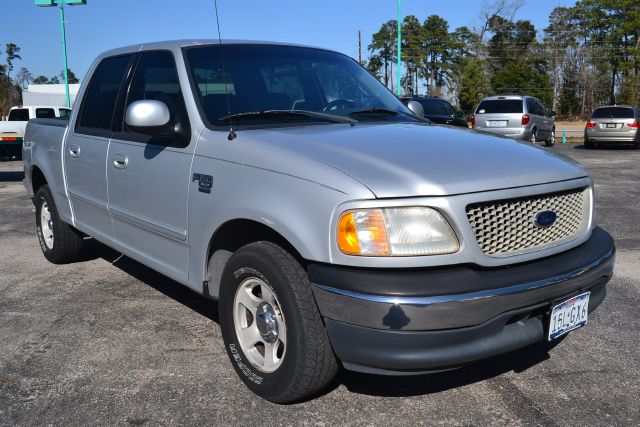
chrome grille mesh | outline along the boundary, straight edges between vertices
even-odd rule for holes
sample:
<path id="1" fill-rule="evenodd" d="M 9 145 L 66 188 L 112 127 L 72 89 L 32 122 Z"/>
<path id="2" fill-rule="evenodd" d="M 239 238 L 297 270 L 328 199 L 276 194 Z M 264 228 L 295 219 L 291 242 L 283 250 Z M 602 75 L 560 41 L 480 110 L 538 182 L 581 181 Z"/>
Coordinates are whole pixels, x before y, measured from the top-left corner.
<path id="1" fill-rule="evenodd" d="M 468 218 L 479 245 L 485 254 L 495 257 L 514 255 L 557 245 L 577 238 L 586 232 L 589 224 L 590 206 L 590 190 L 586 188 L 567 192 L 536 196 L 527 198 L 496 201 L 470 205 L 466 209 Z M 534 221 L 537 214 L 544 211 L 552 211 L 556 213 L 556 221 L 547 228 L 539 227 Z"/>

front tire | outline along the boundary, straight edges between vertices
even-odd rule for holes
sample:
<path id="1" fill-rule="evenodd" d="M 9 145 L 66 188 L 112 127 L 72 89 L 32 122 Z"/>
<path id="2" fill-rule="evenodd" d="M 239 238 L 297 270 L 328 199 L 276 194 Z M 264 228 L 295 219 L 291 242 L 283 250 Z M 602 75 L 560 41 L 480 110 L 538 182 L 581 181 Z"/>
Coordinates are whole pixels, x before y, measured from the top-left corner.
<path id="1" fill-rule="evenodd" d="M 76 260 L 80 255 L 82 251 L 82 243 L 83 239 L 81 233 L 71 226 L 60 219 L 52 194 L 48 185 L 44 185 L 38 189 L 34 200 L 36 208 L 36 226 L 39 242 L 43 253 L 46 259 L 55 264 L 59 264 L 68 263 Z"/>
<path id="2" fill-rule="evenodd" d="M 226 349 L 234 368 L 246 386 L 259 396 L 274 403 L 291 403 L 311 397 L 324 389 L 334 378 L 339 367 L 332 350 L 305 271 L 302 267 L 287 251 L 272 243 L 263 241 L 246 245 L 237 251 L 229 260 L 224 270 L 221 284 L 219 304 L 220 325 Z"/>
<path id="3" fill-rule="evenodd" d="M 550 134 L 549 138 L 545 141 L 545 146 L 550 147 L 554 146 L 555 142 L 555 129 L 553 129 Z"/>

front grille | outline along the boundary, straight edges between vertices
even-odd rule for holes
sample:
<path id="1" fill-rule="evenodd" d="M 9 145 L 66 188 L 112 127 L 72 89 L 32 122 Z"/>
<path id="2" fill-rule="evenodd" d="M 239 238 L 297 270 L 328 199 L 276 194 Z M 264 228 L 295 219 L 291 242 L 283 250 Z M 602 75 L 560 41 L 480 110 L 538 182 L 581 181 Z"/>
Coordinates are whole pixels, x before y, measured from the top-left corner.
<path id="1" fill-rule="evenodd" d="M 576 239 L 585 233 L 589 225 L 591 200 L 589 187 L 565 192 L 541 195 L 524 198 L 485 202 L 467 206 L 466 212 L 471 226 L 475 234 L 478 243 L 484 253 L 493 257 L 509 256 L 546 248 L 567 242 Z M 554 211 L 557 217 L 553 224 L 547 227 L 536 226 L 535 219 L 537 214 L 546 211 Z"/>

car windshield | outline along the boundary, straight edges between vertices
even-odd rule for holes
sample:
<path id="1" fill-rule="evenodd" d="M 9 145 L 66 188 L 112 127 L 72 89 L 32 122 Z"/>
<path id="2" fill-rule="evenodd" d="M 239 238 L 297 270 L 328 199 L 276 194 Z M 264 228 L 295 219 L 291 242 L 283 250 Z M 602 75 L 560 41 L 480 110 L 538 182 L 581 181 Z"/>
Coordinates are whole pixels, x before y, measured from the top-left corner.
<path id="1" fill-rule="evenodd" d="M 479 105 L 476 111 L 476 114 L 483 114 L 506 113 L 523 113 L 523 104 L 522 100 L 515 99 L 517 100 L 483 100 Z"/>
<path id="2" fill-rule="evenodd" d="M 605 107 L 603 108 L 599 108 L 595 110 L 592 115 L 592 118 L 633 118 L 633 111 L 631 108 L 619 107 Z"/>
<path id="3" fill-rule="evenodd" d="M 418 101 L 423 107 L 425 115 L 442 116 L 455 116 L 456 112 L 455 108 L 448 102 L 444 100 L 428 99 L 419 99 Z"/>
<path id="4" fill-rule="evenodd" d="M 341 121 L 322 119 L 318 114 L 258 114 L 263 112 L 288 111 L 311 112 L 343 117 L 352 117 L 358 121 L 418 121 L 404 105 L 382 84 L 352 59 L 342 54 L 313 48 L 263 44 L 227 44 L 185 48 L 185 54 L 196 97 L 209 124 L 216 126 L 227 126 L 230 120 L 241 119 L 241 125 L 268 125 L 312 123 L 335 123 Z M 381 114 L 381 110 L 390 110 L 393 114 Z"/>

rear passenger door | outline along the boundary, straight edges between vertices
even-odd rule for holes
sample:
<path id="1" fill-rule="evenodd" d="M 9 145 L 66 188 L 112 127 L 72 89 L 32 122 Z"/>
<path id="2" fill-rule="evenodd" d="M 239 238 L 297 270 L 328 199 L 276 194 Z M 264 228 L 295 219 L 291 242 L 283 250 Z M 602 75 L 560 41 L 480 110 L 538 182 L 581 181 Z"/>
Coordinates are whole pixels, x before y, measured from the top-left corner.
<path id="1" fill-rule="evenodd" d="M 178 281 L 186 282 L 188 267 L 188 237 L 187 233 L 188 195 L 193 148 L 189 120 L 184 101 L 174 56 L 170 51 L 150 51 L 141 53 L 134 70 L 124 101 L 118 110 L 118 117 L 109 149 L 107 167 L 109 195 L 109 209 L 112 216 L 116 242 L 130 257 L 142 260 L 164 274 Z M 123 119 L 127 106 L 138 100 L 158 100 L 166 104 L 171 114 L 171 128 L 182 129 L 181 133 L 172 137 L 143 135 L 128 129 Z"/>
<path id="2" fill-rule="evenodd" d="M 63 155 L 65 175 L 68 195 L 71 202 L 76 227 L 92 236 L 104 241 L 113 241 L 113 230 L 108 210 L 108 203 L 106 165 L 108 146 L 112 131 L 112 125 L 117 97 L 124 85 L 133 55 L 123 55 L 103 59 L 93 73 L 88 87 L 84 92 L 79 112 L 70 124 L 70 130 L 65 143 Z"/>

